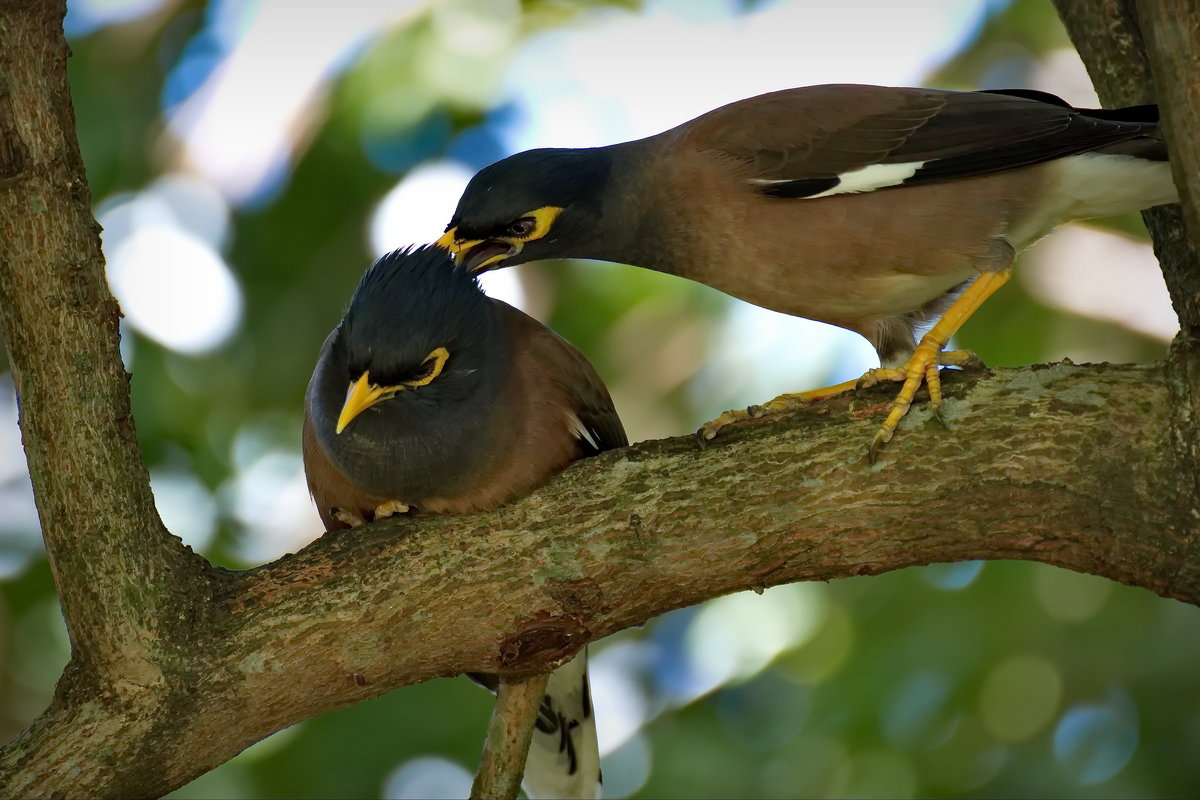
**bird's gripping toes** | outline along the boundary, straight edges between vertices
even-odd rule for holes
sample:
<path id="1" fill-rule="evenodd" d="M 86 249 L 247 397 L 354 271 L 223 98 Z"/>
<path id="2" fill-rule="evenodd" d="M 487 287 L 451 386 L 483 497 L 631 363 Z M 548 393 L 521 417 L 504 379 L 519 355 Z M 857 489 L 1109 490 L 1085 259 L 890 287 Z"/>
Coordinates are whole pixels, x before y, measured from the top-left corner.
<path id="1" fill-rule="evenodd" d="M 900 422 L 907 413 L 922 383 L 927 387 L 934 416 L 945 424 L 941 415 L 942 395 L 939 371 L 941 366 L 971 368 L 983 366 L 978 356 L 971 351 L 943 349 L 957 330 L 982 304 L 988 297 L 1008 281 L 1012 274 L 1011 268 L 995 273 L 983 273 L 967 288 L 934 326 L 924 335 L 909 359 L 900 367 L 871 369 L 858 379 L 806 392 L 781 395 L 762 405 L 744 410 L 730 410 L 702 426 L 697 434 L 702 443 L 715 438 L 722 428 L 736 422 L 800 409 L 815 401 L 825 399 L 852 390 L 861 390 L 885 381 L 901 382 L 902 387 L 868 449 L 868 459 L 874 464 L 880 450 L 892 437 Z"/>

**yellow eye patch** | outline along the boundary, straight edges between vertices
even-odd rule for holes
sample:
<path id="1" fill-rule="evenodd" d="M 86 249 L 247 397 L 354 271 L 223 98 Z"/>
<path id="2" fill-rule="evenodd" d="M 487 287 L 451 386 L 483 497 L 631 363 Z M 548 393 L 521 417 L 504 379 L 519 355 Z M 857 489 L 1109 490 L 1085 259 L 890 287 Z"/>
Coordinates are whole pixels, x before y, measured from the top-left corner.
<path id="1" fill-rule="evenodd" d="M 535 240 L 544 237 L 550 230 L 554 222 L 564 209 L 557 206 L 545 206 L 527 213 L 510 227 L 511 232 L 510 236 L 498 237 L 506 240 L 510 238 L 524 242 Z M 511 230 L 527 221 L 533 225 L 528 231 Z"/>
<path id="2" fill-rule="evenodd" d="M 422 362 L 422 365 L 431 364 L 429 371 L 420 378 L 404 382 L 402 387 L 414 387 L 426 385 L 440 375 L 449 356 L 448 350 L 443 347 L 438 347 L 429 353 Z"/>
<path id="3" fill-rule="evenodd" d="M 345 400 L 335 428 L 335 433 L 340 434 L 355 417 L 375 404 L 394 397 L 397 393 L 406 389 L 427 385 L 441 374 L 449 357 L 448 349 L 440 346 L 429 353 L 422 362 L 422 366 L 428 364 L 430 369 L 421 376 L 394 386 L 380 386 L 370 383 L 369 372 L 365 372 L 349 386 Z"/>

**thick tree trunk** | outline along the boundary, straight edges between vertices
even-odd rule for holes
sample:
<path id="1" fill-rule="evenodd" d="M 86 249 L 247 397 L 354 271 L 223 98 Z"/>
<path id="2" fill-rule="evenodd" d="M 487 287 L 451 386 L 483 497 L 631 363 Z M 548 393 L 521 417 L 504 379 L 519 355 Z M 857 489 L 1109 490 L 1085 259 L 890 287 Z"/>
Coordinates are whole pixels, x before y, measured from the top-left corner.
<path id="1" fill-rule="evenodd" d="M 1181 469 L 1176 477 L 1183 506 L 1200 519 L 1200 384 L 1200 205 L 1200 141 L 1195 134 L 1200 126 L 1200 3 L 1196 0 L 1055 0 L 1056 6 L 1105 106 L 1158 102 L 1162 115 L 1162 128 L 1170 149 L 1174 178 L 1181 192 L 1182 204 L 1143 212 L 1181 327 L 1168 359 L 1171 416 L 1167 422 Z M 1195 534 L 1184 543 L 1188 557 L 1193 557 L 1200 545 Z"/>
<path id="2" fill-rule="evenodd" d="M 785 420 L 741 426 L 701 451 L 690 438 L 651 442 L 576 465 L 541 492 L 494 513 L 469 517 L 400 519 L 321 539 L 297 555 L 235 574 L 214 568 L 165 531 L 155 513 L 134 433 L 127 382 L 117 351 L 117 309 L 108 291 L 73 127 L 61 29 L 62 2 L 0 2 L 0 315 L 21 401 L 21 422 L 47 545 L 72 639 L 72 658 L 49 709 L 0 753 L 0 796 L 155 796 L 175 789 L 285 725 L 430 677 L 476 671 L 518 676 L 535 673 L 594 639 L 719 594 L 799 580 L 873 574 L 916 564 L 979 558 L 1027 558 L 1099 575 L 1200 604 L 1195 435 L 1200 382 L 1196 377 L 1197 270 L 1178 210 L 1157 211 L 1153 225 L 1185 330 L 1168 364 L 1142 366 L 1048 366 L 948 377 L 947 432 L 919 405 L 874 468 L 863 455 L 889 397 L 884 389 L 834 399 Z M 1168 131 L 1194 129 L 1194 88 L 1163 78 Z M 1086 57 L 1124 81 L 1140 61 L 1138 47 L 1095 55 L 1077 30 Z M 1154 31 L 1150 64 L 1167 64 L 1157 42 L 1170 38 L 1142 19 L 1143 30 Z M 1195 153 L 1189 150 L 1177 164 L 1195 193 Z M 1129 84 L 1122 99 L 1152 97 Z M 1062 2 L 1068 21 L 1079 4 Z"/>

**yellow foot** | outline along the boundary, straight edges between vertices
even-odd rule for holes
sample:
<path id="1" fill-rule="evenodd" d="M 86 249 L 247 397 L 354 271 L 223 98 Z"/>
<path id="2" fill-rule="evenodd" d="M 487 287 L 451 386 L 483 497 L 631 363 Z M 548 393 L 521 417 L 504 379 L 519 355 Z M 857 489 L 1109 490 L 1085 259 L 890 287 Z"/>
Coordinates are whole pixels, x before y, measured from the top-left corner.
<path id="1" fill-rule="evenodd" d="M 938 374 L 939 364 L 963 366 L 974 362 L 970 354 L 963 351 L 941 352 L 952 336 L 983 302 L 1010 278 L 1012 270 L 1009 266 L 997 272 L 983 272 L 965 289 L 931 329 L 925 333 L 913 354 L 905 365 L 897 370 L 880 370 L 867 381 L 875 379 L 902 379 L 904 383 L 900 393 L 891 405 L 888 416 L 871 443 L 868 453 L 869 460 L 874 463 L 879 451 L 891 438 L 897 426 L 910 407 L 914 394 L 923 381 L 928 385 L 934 412 L 940 419 L 941 389 Z"/>
<path id="2" fill-rule="evenodd" d="M 971 368 L 983 367 L 982 361 L 971 351 L 945 351 L 939 352 L 935 344 L 923 340 L 907 363 L 899 368 L 881 368 L 869 370 L 858 382 L 859 388 L 866 388 L 884 381 L 903 381 L 903 386 L 889 408 L 888 415 L 873 439 L 868 451 L 868 457 L 871 463 L 875 462 L 880 450 L 892 437 L 900 421 L 907 413 L 918 390 L 923 382 L 929 390 L 931 408 L 936 419 L 946 426 L 942 413 L 942 395 L 939 372 L 939 366 L 951 366 Z"/>
<path id="3" fill-rule="evenodd" d="M 812 402 L 836 396 L 852 389 L 860 391 L 886 381 L 903 382 L 904 386 L 890 408 L 888 416 L 872 442 L 869 452 L 869 458 L 873 464 L 880 449 L 892 436 L 899 422 L 907 412 L 917 391 L 922 383 L 928 385 L 934 416 L 945 425 L 941 412 L 942 397 L 938 365 L 966 368 L 982 368 L 984 363 L 971 351 L 944 351 L 939 353 L 930 346 L 919 346 L 911 359 L 901 368 L 879 368 L 868 370 L 860 379 L 805 392 L 783 394 L 764 404 L 751 406 L 743 410 L 729 410 L 702 426 L 696 433 L 701 445 L 712 439 L 728 425 L 769 415 L 788 413 L 805 407 Z"/>
<path id="4" fill-rule="evenodd" d="M 714 419 L 701 426 L 697 433 L 697 437 L 701 445 L 712 439 L 724 428 L 733 423 L 759 418 L 763 416 L 790 412 L 801 409 L 811 402 L 835 396 L 855 388 L 860 381 L 847 381 L 839 384 L 799 393 L 789 393 L 780 395 L 765 404 L 751 406 L 743 410 L 737 409 L 726 411 Z"/>
<path id="5" fill-rule="evenodd" d="M 871 370 L 853 385 L 864 387 L 885 380 L 903 380 L 901 391 L 891 405 L 888 415 L 872 442 L 867 454 L 873 464 L 879 451 L 891 438 L 897 426 L 910 407 L 915 393 L 922 383 L 927 383 L 935 415 L 939 416 L 942 397 L 938 370 L 940 365 L 965 366 L 979 363 L 973 355 L 965 351 L 942 351 L 952 336 L 986 299 L 1003 285 L 1011 276 L 1011 265 L 1000 270 L 981 272 L 944 313 L 939 321 L 925 333 L 908 362 L 898 369 L 887 368 Z M 743 411 L 729 411 L 701 427 L 697 435 L 701 444 L 712 438 L 724 427 L 734 422 L 788 410 L 809 401 L 841 393 L 852 386 L 848 383 L 796 395 L 783 395 L 763 406 L 753 406 Z"/>
<path id="6" fill-rule="evenodd" d="M 374 511 L 374 519 L 377 520 L 389 517 L 395 514 L 406 513 L 410 510 L 410 506 L 394 500 L 390 500 L 377 506 Z"/>

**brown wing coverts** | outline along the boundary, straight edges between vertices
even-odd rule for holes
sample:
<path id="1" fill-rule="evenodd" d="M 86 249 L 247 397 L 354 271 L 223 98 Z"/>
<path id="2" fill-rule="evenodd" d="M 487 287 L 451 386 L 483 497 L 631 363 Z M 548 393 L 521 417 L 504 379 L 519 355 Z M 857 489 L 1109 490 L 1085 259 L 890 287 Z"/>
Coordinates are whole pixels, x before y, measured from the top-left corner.
<path id="1" fill-rule="evenodd" d="M 876 164 L 926 163 L 901 185 L 950 180 L 1031 165 L 1067 155 L 1089 152 L 1157 131 L 1156 114 L 1151 106 L 1097 112 L 1073 108 L 1054 96 L 1030 90 L 965 92 L 844 85 L 831 85 L 780 91 L 719 108 L 680 127 L 677 132 L 686 146 L 713 151 L 746 164 L 750 179 L 780 182 L 763 186 L 765 192 L 780 197 L 805 197 L 833 188 L 839 175 Z"/>

